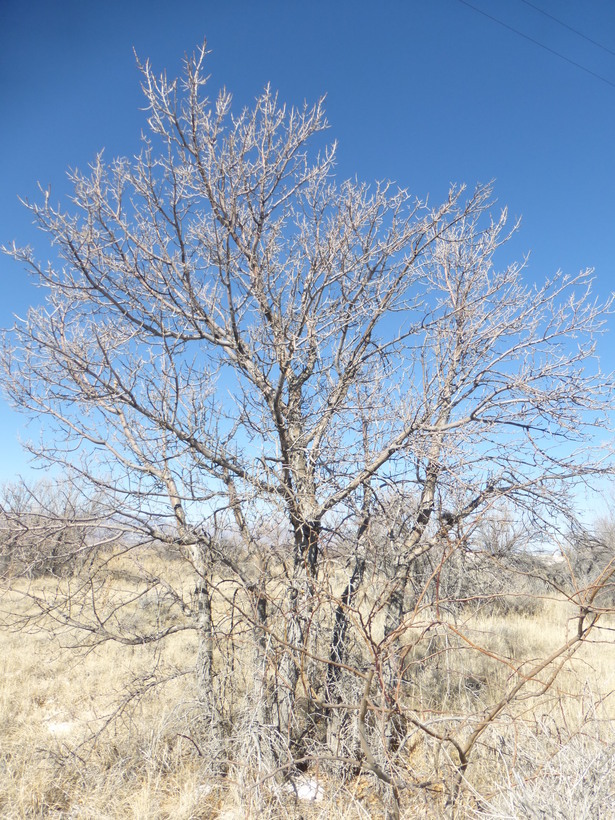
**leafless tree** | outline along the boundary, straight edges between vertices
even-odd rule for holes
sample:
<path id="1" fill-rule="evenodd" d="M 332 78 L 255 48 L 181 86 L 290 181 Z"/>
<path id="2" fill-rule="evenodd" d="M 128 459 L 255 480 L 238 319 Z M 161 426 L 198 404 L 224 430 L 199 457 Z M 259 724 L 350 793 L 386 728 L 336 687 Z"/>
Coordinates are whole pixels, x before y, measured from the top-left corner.
<path id="1" fill-rule="evenodd" d="M 255 743 L 291 751 L 306 756 L 324 721 L 332 755 L 341 755 L 342 715 L 360 715 L 356 755 L 367 754 L 372 680 L 382 688 L 386 715 L 394 712 L 404 665 L 401 646 L 422 595 L 411 587 L 420 559 L 431 555 L 433 581 L 442 562 L 469 545 L 483 517 L 502 504 L 547 531 L 573 513 L 574 488 L 612 467 L 606 444 L 614 381 L 599 370 L 594 346 L 611 306 L 593 299 L 590 272 L 555 276 L 539 285 L 524 283 L 524 263 L 495 268 L 494 255 L 509 237 L 506 211 L 494 212 L 491 186 L 454 187 L 442 205 L 432 206 L 390 183 L 335 182 L 335 150 L 322 141 L 327 125 L 321 103 L 298 110 L 285 108 L 268 87 L 249 110 L 231 114 L 231 95 L 224 90 L 212 102 L 204 95 L 204 48 L 186 62 L 181 82 L 156 76 L 148 63 L 141 66 L 150 130 L 137 159 L 95 160 L 88 173 L 71 172 L 74 193 L 69 210 L 53 203 L 49 190 L 27 208 L 53 242 L 56 261 L 41 265 L 29 248 L 6 248 L 43 286 L 47 298 L 5 336 L 2 360 L 4 387 L 16 407 L 49 420 L 42 458 L 64 465 L 104 493 L 128 546 L 165 543 L 197 578 L 194 603 L 161 577 L 187 620 L 147 635 L 153 641 L 189 625 L 201 634 L 197 669 L 203 706 L 221 760 L 229 758 L 228 678 L 234 674 L 217 648 L 233 638 L 228 606 L 250 634 L 260 703 Z M 119 629 L 118 614 L 89 631 L 94 639 L 133 640 Z M 383 760 L 368 764 L 386 780 Z M 312 711 L 307 724 L 299 715 L 305 702 Z"/>
<path id="2" fill-rule="evenodd" d="M 10 577 L 35 577 L 49 574 L 55 576 L 72 575 L 86 564 L 94 560 L 97 544 L 102 541 L 103 520 L 102 509 L 95 499 L 87 497 L 63 477 L 59 477 L 54 480 L 44 479 L 28 484 L 22 479 L 7 483 L 0 489 L 0 562 L 2 573 Z M 98 538 L 91 538 L 97 532 Z"/>

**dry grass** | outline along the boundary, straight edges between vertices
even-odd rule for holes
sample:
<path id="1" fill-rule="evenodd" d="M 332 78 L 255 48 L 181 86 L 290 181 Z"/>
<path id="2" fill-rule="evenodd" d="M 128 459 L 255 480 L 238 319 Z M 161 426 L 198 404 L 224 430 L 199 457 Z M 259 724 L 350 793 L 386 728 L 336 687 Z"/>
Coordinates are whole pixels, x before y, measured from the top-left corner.
<path id="1" fill-rule="evenodd" d="M 78 658 L 42 632 L 31 634 L 1 632 L 0 637 L 0 771 L 0 816 L 7 818 L 130 818 L 137 820 L 190 820 L 215 817 L 231 820 L 247 817 L 306 817 L 306 810 L 289 790 L 271 794 L 265 804 L 242 792 L 242 783 L 232 776 L 224 785 L 212 779 L 210 769 L 191 737 L 190 711 L 195 699 L 189 675 L 174 678 L 117 712 L 128 690 L 142 685 L 153 665 L 157 665 L 159 674 L 190 667 L 194 658 L 193 638 L 178 634 L 169 640 L 160 659 L 150 646 L 130 649 L 106 644 Z M 326 808 L 318 802 L 311 807 L 309 817 L 376 817 L 368 808 L 376 800 L 359 781 L 349 793 L 328 795 Z"/>
<path id="2" fill-rule="evenodd" d="M 173 721 L 173 709 L 191 697 L 188 678 L 175 678 L 133 704 L 128 703 L 112 723 L 107 725 L 127 694 L 161 660 L 154 657 L 152 647 L 128 648 L 105 644 L 80 657 L 60 647 L 58 641 L 41 632 L 30 634 L 3 632 L 1 639 L 1 746 L 0 813 L 7 818 L 58 816 L 159 818 L 166 817 L 192 817 L 204 793 L 199 791 L 198 762 L 193 755 L 183 753 L 180 742 L 169 745 L 165 730 Z M 169 671 L 185 666 L 195 651 L 188 638 L 176 635 L 166 648 L 164 663 Z"/>
<path id="3" fill-rule="evenodd" d="M 191 630 L 174 634 L 158 645 L 123 647 L 108 642 L 81 652 L 66 647 L 79 637 L 67 630 L 52 636 L 46 631 L 0 631 L 0 815 L 4 818 L 113 818 L 172 819 L 268 817 L 373 818 L 384 816 L 377 780 L 365 773 L 343 784 L 320 775 L 325 799 L 310 804 L 297 799 L 291 791 L 271 781 L 254 790 L 254 780 L 235 767 L 223 781 L 214 779 L 199 737 L 193 733 L 196 699 L 190 672 L 196 652 L 196 637 Z M 615 649 L 611 622 L 605 618 L 602 630 L 576 654 L 549 689 L 538 696 L 532 689 L 485 732 L 468 771 L 465 798 L 454 807 L 446 807 L 444 781 L 458 761 L 448 759 L 449 749 L 414 730 L 409 732 L 395 763 L 412 786 L 402 793 L 403 817 L 484 817 L 503 818 L 547 817 L 580 818 L 606 817 L 613 785 L 603 762 L 615 746 L 611 722 L 615 715 Z M 510 668 L 484 653 L 461 651 L 451 645 L 436 664 L 415 667 L 432 676 L 420 685 L 416 698 L 429 718 L 471 723 L 473 703 L 476 713 L 505 690 Z M 496 655 L 528 659 L 548 656 L 575 628 L 573 607 L 564 601 L 546 600 L 536 615 L 486 615 L 479 612 L 458 620 L 460 631 Z M 544 814 L 553 788 L 568 788 L 559 814 Z M 142 602 L 135 604 L 135 617 L 156 617 Z M 7 591 L 3 610 L 18 608 Z M 117 588 L 130 586 L 127 576 L 117 581 Z M 38 580 L 37 592 L 50 582 Z"/>

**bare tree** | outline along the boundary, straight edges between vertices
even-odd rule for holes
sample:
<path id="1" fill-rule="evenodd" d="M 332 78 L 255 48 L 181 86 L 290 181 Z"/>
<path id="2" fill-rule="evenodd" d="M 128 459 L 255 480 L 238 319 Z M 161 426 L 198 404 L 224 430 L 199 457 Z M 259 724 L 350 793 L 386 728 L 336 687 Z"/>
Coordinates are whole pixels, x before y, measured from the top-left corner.
<path id="1" fill-rule="evenodd" d="M 102 530 L 102 509 L 95 499 L 89 498 L 72 485 L 65 477 L 60 476 L 54 480 L 44 479 L 30 485 L 21 479 L 5 484 L 0 491 L 0 561 L 3 572 L 9 576 L 35 577 L 48 574 L 59 576 L 72 574 L 95 558 L 95 543 L 101 540 L 99 531 L 97 540 L 90 537 L 98 530 Z"/>
<path id="2" fill-rule="evenodd" d="M 80 480 L 103 491 L 129 548 L 155 541 L 176 552 L 196 580 L 195 604 L 163 578 L 186 621 L 147 635 L 160 640 L 180 628 L 195 628 L 201 637 L 197 671 L 206 719 L 221 761 L 231 758 L 227 680 L 234 674 L 217 648 L 233 639 L 228 606 L 250 633 L 261 706 L 256 744 L 272 746 L 276 762 L 308 755 L 323 721 L 329 725 L 329 749 L 339 756 L 343 715 L 360 714 L 355 750 L 382 777 L 385 761 L 370 761 L 366 718 L 373 679 L 383 688 L 383 714 L 392 714 L 404 669 L 402 641 L 422 593 L 410 588 L 421 557 L 432 556 L 431 580 L 444 560 L 469 545 L 483 517 L 503 501 L 520 515 L 542 521 L 543 532 L 572 514 L 574 487 L 611 468 L 603 441 L 595 450 L 597 430 L 608 430 L 614 380 L 600 372 L 593 349 L 611 306 L 594 301 L 589 271 L 525 285 L 522 263 L 495 269 L 493 256 L 507 239 L 506 210 L 493 216 L 492 187 L 452 188 L 446 201 L 435 208 L 389 183 L 335 182 L 334 149 L 321 143 L 327 125 L 322 104 L 287 110 L 268 87 L 251 108 L 233 115 L 228 91 L 211 102 L 203 95 L 205 49 L 187 61 L 181 83 L 156 76 L 148 63 L 141 66 L 150 127 L 140 156 L 106 163 L 100 154 L 87 174 L 71 172 L 74 193 L 69 211 L 53 204 L 49 191 L 28 209 L 54 245 L 58 260 L 42 266 L 27 247 L 6 250 L 31 271 L 48 296 L 4 337 L 3 386 L 17 408 L 48 418 L 49 434 L 40 455 L 50 463 L 71 464 Z M 133 640 L 120 630 L 117 611 L 89 634 L 98 639 Z M 304 702 L 321 709 L 306 725 L 299 717 Z M 348 579 L 338 580 L 345 561 Z"/>

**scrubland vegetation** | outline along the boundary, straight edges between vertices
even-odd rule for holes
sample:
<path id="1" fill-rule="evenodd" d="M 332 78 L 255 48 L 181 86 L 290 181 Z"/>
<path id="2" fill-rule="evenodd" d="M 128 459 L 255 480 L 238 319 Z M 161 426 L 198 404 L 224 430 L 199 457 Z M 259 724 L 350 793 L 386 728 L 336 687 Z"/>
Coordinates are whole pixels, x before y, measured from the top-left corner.
<path id="1" fill-rule="evenodd" d="M 611 652 L 614 565 L 612 527 L 589 533 L 579 520 L 577 500 L 614 476 L 615 377 L 599 367 L 598 346 L 615 304 L 593 297 L 591 270 L 525 280 L 525 262 L 498 264 L 511 233 L 505 209 L 496 210 L 491 185 L 454 186 L 439 205 L 386 181 L 371 186 L 335 178 L 335 145 L 326 146 L 323 102 L 288 110 L 268 86 L 249 109 L 234 113 L 230 92 L 207 98 L 206 47 L 187 59 L 179 82 L 140 64 L 148 125 L 139 156 L 108 161 L 99 153 L 87 172 L 71 171 L 72 196 L 65 208 L 43 190 L 41 202 L 25 204 L 51 242 L 52 260 L 41 263 L 29 246 L 3 249 L 34 276 L 43 300 L 4 334 L 0 354 L 0 386 L 15 408 L 44 423 L 43 440 L 27 446 L 51 478 L 37 485 L 7 484 L 0 498 L 3 662 L 2 811 L 6 817 L 493 817 L 605 818 L 612 807 Z"/>
<path id="2" fill-rule="evenodd" d="M 43 573 L 11 575 L 5 562 L 1 641 L 2 719 L 0 815 L 7 818 L 64 817 L 121 818 L 386 817 L 388 784 L 378 760 L 397 784 L 400 817 L 591 818 L 610 816 L 615 784 L 609 761 L 615 747 L 615 621 L 606 608 L 593 632 L 574 653 L 561 651 L 578 631 L 578 597 L 564 594 L 567 580 L 592 562 L 583 545 L 566 562 L 526 555 L 466 556 L 466 566 L 440 564 L 442 599 L 415 607 L 400 642 L 403 668 L 396 692 L 394 735 L 386 734 L 386 703 L 380 683 L 374 680 L 366 705 L 365 726 L 374 761 L 362 756 L 359 724 L 365 679 L 360 673 L 372 663 L 373 644 L 384 640 L 385 624 L 377 605 L 384 579 L 377 567 L 352 611 L 363 636 L 353 641 L 343 682 L 350 700 L 337 762 L 330 753 L 323 710 L 316 693 L 305 692 L 297 702 L 298 733 L 312 727 L 299 769 L 283 764 L 267 772 L 259 758 L 256 693 L 258 659 L 237 596 L 220 577 L 214 602 L 216 685 L 235 737 L 224 768 L 215 765 L 194 670 L 198 647 L 197 630 L 182 629 L 159 641 L 126 646 L 74 628 L 54 606 L 72 597 L 84 623 L 88 602 L 77 592 L 104 568 L 105 594 L 97 590 L 98 614 L 121 611 L 123 639 L 184 624 L 183 607 L 190 607 L 197 579 L 177 556 L 139 549 L 100 554 L 60 578 Z M 450 737 L 459 742 L 485 723 L 468 767 L 459 778 L 459 757 Z M 345 576 L 337 557 L 327 576 L 334 579 L 329 617 Z M 167 588 L 154 583 L 164 571 Z M 314 651 L 328 651 L 317 639 Z M 543 660 L 554 656 L 553 661 L 537 671 Z M 445 593 L 452 583 L 458 598 Z M 268 577 L 283 574 L 281 564 Z"/>

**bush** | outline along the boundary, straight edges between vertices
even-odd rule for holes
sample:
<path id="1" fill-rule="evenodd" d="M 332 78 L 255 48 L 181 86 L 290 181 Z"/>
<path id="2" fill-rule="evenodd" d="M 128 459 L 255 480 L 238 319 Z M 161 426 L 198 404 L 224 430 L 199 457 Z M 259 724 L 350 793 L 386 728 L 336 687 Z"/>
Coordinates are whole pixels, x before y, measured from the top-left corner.
<path id="1" fill-rule="evenodd" d="M 85 499 L 67 480 L 49 481 L 45 480 L 29 486 L 23 481 L 5 484 L 0 495 L 0 575 L 7 577 L 27 577 L 31 578 L 51 575 L 59 577 L 72 575 L 93 559 L 96 552 L 92 537 L 97 514 L 97 504 Z"/>

